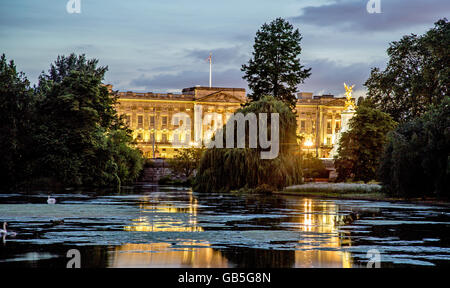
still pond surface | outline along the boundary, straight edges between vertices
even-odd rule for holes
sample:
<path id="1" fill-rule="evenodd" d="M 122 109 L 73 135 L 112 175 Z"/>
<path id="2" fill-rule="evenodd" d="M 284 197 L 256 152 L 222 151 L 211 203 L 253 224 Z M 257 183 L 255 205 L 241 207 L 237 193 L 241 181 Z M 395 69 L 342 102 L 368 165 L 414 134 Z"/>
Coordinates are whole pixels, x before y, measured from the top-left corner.
<path id="1" fill-rule="evenodd" d="M 227 194 L 199 194 L 183 188 L 143 185 L 117 193 L 78 193 L 56 194 L 57 205 L 46 205 L 47 193 L 17 194 L 0 194 L 0 222 L 8 221 L 8 229 L 18 233 L 15 238 L 7 236 L 0 240 L 0 267 L 65 267 L 69 260 L 66 256 L 68 249 L 79 249 L 81 256 L 81 267 L 322 267 L 365 267 L 372 257 L 366 253 L 374 248 L 380 252 L 381 267 L 428 266 L 450 266 L 450 207 L 373 201 L 324 199 L 274 195 L 259 195 L 243 196 Z"/>

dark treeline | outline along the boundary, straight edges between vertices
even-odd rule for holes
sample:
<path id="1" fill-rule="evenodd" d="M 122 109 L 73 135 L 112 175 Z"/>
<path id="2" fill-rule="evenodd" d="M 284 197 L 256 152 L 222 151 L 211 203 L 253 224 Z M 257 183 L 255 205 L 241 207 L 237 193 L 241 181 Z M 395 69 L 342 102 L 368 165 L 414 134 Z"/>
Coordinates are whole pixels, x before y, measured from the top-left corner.
<path id="1" fill-rule="evenodd" d="M 350 121 L 351 130 L 342 134 L 336 165 L 340 180 L 364 180 L 376 179 L 381 181 L 386 192 L 392 195 L 403 197 L 429 196 L 449 198 L 450 172 L 450 98 L 449 92 L 450 82 L 450 25 L 446 18 L 435 22 L 435 27 L 422 35 L 406 35 L 399 41 L 392 42 L 387 50 L 389 61 L 386 68 L 382 71 L 378 68 L 373 68 L 370 76 L 365 85 L 368 89 L 368 98 L 359 103 L 356 114 Z"/>
<path id="2" fill-rule="evenodd" d="M 413 119 L 402 124 L 395 130 L 388 134 L 388 141 L 381 159 L 382 159 L 381 165 L 379 171 L 381 180 L 384 184 L 386 191 L 393 195 L 402 196 L 422 196 L 449 197 L 450 177 L 450 97 L 446 96 L 440 104 L 434 105 L 425 113 L 421 116 Z"/>
<path id="3" fill-rule="evenodd" d="M 14 62 L 7 60 L 5 54 L 0 58 L 0 172 L 2 176 L 0 187 L 2 191 L 43 185 L 72 186 L 115 187 L 134 180 L 138 177 L 143 163 L 141 152 L 132 146 L 131 130 L 127 129 L 114 107 L 117 100 L 102 83 L 108 67 L 98 67 L 98 59 L 86 59 L 85 55 L 72 54 L 68 57 L 59 56 L 46 73 L 42 71 L 37 85 L 33 87 L 22 72 L 17 72 Z"/>
<path id="4" fill-rule="evenodd" d="M 414 197 L 418 196 L 449 197 L 450 171 L 450 99 L 449 91 L 450 85 L 450 23 L 445 19 L 435 22 L 435 27 L 422 35 L 412 35 L 404 36 L 400 41 L 392 42 L 388 50 L 389 62 L 384 72 L 374 68 L 371 75 L 366 84 L 369 91 L 369 96 L 375 104 L 376 108 L 388 113 L 399 123 L 398 127 L 387 135 L 387 141 L 382 155 L 378 172 L 379 177 L 388 193 L 399 196 Z"/>

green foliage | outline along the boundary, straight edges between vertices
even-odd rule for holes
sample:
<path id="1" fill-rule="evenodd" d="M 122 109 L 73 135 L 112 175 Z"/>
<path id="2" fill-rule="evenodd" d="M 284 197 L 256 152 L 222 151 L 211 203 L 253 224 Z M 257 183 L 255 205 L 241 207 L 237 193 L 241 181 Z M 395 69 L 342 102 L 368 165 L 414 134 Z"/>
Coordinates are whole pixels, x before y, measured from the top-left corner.
<path id="1" fill-rule="evenodd" d="M 158 182 L 159 185 L 167 185 L 171 184 L 173 180 L 172 179 L 170 176 L 164 176 L 160 178 Z"/>
<path id="2" fill-rule="evenodd" d="M 115 186 L 135 180 L 142 168 L 143 160 L 139 151 L 131 146 L 132 139 L 128 131 L 120 120 L 114 107 L 117 100 L 115 96 L 111 96 L 107 89 L 102 83 L 107 67 L 97 67 L 98 59 L 87 60 L 84 55 L 78 56 L 72 54 L 68 57 L 59 56 L 55 63 L 51 65 L 48 74 L 41 74 L 38 90 L 43 94 L 38 106 L 38 112 L 42 118 L 45 130 L 42 134 L 46 137 L 37 141 L 38 147 L 43 149 L 39 163 L 42 168 L 45 177 L 51 176 L 66 185 Z"/>
<path id="3" fill-rule="evenodd" d="M 365 84 L 368 89 L 368 94 L 378 108 L 384 112 L 388 113 L 398 122 L 408 121 L 423 114 L 430 105 L 439 103 L 444 99 L 445 95 L 449 95 L 450 79 L 450 24 L 445 18 L 435 23 L 435 27 L 423 35 L 419 36 L 413 34 L 403 37 L 400 41 L 392 42 L 387 51 L 390 58 L 385 70 L 381 71 L 377 68 L 373 68 L 370 77 Z"/>
<path id="4" fill-rule="evenodd" d="M 318 157 L 310 156 L 312 155 L 307 155 L 303 157 L 302 162 L 303 173 L 305 178 L 328 178 L 329 176 L 325 166 L 322 161 Z"/>
<path id="5" fill-rule="evenodd" d="M 319 196 L 333 196 L 331 197 L 348 195 L 367 194 L 378 193 L 382 190 L 382 186 L 374 183 L 370 183 L 366 184 L 362 183 L 307 183 L 305 184 L 288 187 L 283 191 L 292 192 L 302 192 L 313 193 Z"/>
<path id="6" fill-rule="evenodd" d="M 253 193 L 260 194 L 271 194 L 272 192 L 277 190 L 276 188 L 270 185 L 266 184 L 262 184 L 258 186 L 253 190 Z"/>
<path id="7" fill-rule="evenodd" d="M 373 69 L 370 77 L 365 84 L 369 91 L 369 96 L 373 101 L 375 106 L 388 113 L 401 124 L 397 129 L 389 134 L 379 170 L 379 174 L 386 190 L 391 194 L 399 196 L 448 196 L 449 172 L 450 168 L 449 147 L 449 101 L 450 71 L 450 24 L 445 18 L 435 22 L 435 27 L 424 34 L 419 36 L 413 34 L 404 37 L 399 41 L 391 43 L 388 52 L 390 59 L 385 71 L 381 71 L 377 68 Z M 351 163 L 341 163 L 347 165 L 347 169 L 351 168 Z"/>
<path id="8" fill-rule="evenodd" d="M 136 181 L 139 176 L 141 171 L 143 168 L 144 161 L 142 153 L 139 149 L 131 147 L 132 138 L 126 129 L 116 129 L 108 133 L 106 140 L 106 146 L 101 150 L 104 154 L 105 159 L 104 163 L 110 163 L 113 167 L 118 169 L 109 174 L 116 179 L 120 180 L 120 183 L 130 183 Z M 107 185 L 112 182 L 105 181 L 104 185 L 109 186 Z M 94 178 L 92 182 L 98 181 L 99 180 Z"/>
<path id="9" fill-rule="evenodd" d="M 280 190 L 268 184 L 262 184 L 254 188 L 249 188 L 246 186 L 243 187 L 237 190 L 232 190 L 231 193 L 235 195 L 240 195 L 259 194 L 271 194 L 275 191 Z"/>
<path id="10" fill-rule="evenodd" d="M 0 59 L 0 163 L 0 175 L 2 175 L 2 180 L 0 186 L 10 187 L 30 176 L 30 165 L 25 160 L 31 158 L 33 143 L 32 134 L 35 97 L 28 81 L 23 73 L 18 73 L 13 61 L 8 62 L 4 53 Z"/>
<path id="11" fill-rule="evenodd" d="M 341 135 L 338 151 L 338 155 L 335 161 L 335 165 L 338 175 L 338 181 L 343 181 L 350 179 L 357 181 L 369 181 L 376 178 L 376 175 L 384 145 L 386 142 L 386 137 L 387 133 L 395 128 L 395 123 L 389 115 L 377 109 L 373 108 L 371 101 L 365 100 L 357 108 L 355 116 L 349 121 L 350 129 Z"/>
<path id="12" fill-rule="evenodd" d="M 233 149 L 229 148 L 215 148 L 207 149 L 203 154 L 195 180 L 194 185 L 194 190 L 201 192 L 228 192 L 232 190 L 238 190 L 242 188 L 255 188 L 263 184 L 278 188 L 300 183 L 302 182 L 301 159 L 299 154 L 300 148 L 297 143 L 296 130 L 296 119 L 295 115 L 292 111 L 284 102 L 277 100 L 271 96 L 266 96 L 260 100 L 252 102 L 247 106 L 237 111 L 245 115 L 248 113 L 279 113 L 280 126 L 279 133 L 280 149 L 278 157 L 274 159 L 261 159 L 260 153 L 262 149 L 259 145 L 257 149 L 243 148 L 237 148 Z M 270 117 L 268 117 L 268 135 L 271 135 L 270 130 Z M 226 129 L 224 129 L 224 135 L 226 136 Z M 248 138 L 248 129 L 246 129 L 247 136 Z"/>
<path id="13" fill-rule="evenodd" d="M 282 100 L 292 107 L 295 105 L 295 93 L 298 85 L 304 82 L 304 80 L 310 76 L 310 68 L 306 69 L 300 63 L 299 55 L 301 54 L 301 48 L 300 44 L 302 37 L 298 29 L 296 29 L 287 21 L 280 17 L 268 24 L 266 22 L 257 33 L 255 39 L 253 56 L 249 61 L 247 65 L 243 65 L 241 70 L 245 73 L 244 79 L 247 80 L 249 88 L 254 92 L 248 95 L 252 100 L 259 100 L 265 95 L 271 95 L 278 99 Z"/>
<path id="14" fill-rule="evenodd" d="M 158 184 L 161 185 L 180 186 L 182 186 L 187 187 L 192 186 L 192 178 L 182 179 L 175 179 L 169 176 L 164 176 L 159 179 Z"/>
<path id="15" fill-rule="evenodd" d="M 179 149 L 177 153 L 173 159 L 169 159 L 168 162 L 169 166 L 175 174 L 181 175 L 186 178 L 188 178 L 192 176 L 194 172 L 198 167 L 200 163 L 201 157 L 205 149 L 203 148 L 188 148 L 184 149 Z"/>
<path id="16" fill-rule="evenodd" d="M 386 146 L 382 159 L 380 170 L 381 179 L 386 189 L 390 194 L 409 197 L 418 196 L 426 196 L 449 197 L 450 173 L 450 99 L 448 95 L 439 105 L 433 105 L 423 116 L 402 124 L 394 131 L 389 134 L 389 140 Z"/>
<path id="17" fill-rule="evenodd" d="M 12 66 L 7 67 L 4 55 L 1 61 L 1 73 L 7 75 L 10 80 L 1 81 L 2 97 L 8 96 L 8 101 L 14 99 L 22 110 L 6 105 L 1 108 L 2 114 L 17 118 L 12 123 L 20 123 L 20 127 L 16 126 L 14 133 L 5 133 L 1 142 L 17 147 L 16 142 L 20 134 L 21 157 L 13 160 L 1 159 L 1 166 L 10 168 L 10 173 L 28 176 L 23 179 L 11 178 L 15 185 L 26 183 L 36 183 L 38 179 L 51 179 L 51 182 L 60 183 L 64 186 L 80 185 L 95 186 L 117 186 L 135 180 L 138 176 L 143 164 L 141 152 L 132 146 L 132 139 L 128 130 L 119 118 L 115 109 L 116 97 L 111 95 L 102 83 L 107 67 L 97 67 L 98 60 L 87 60 L 84 55 L 78 56 L 72 53 L 69 57 L 59 56 L 56 62 L 51 65 L 48 74 L 42 73 L 39 78 L 39 83 L 34 92 L 28 87 L 28 82 L 20 76 L 13 77 L 16 73 Z M 21 165 L 27 168 L 22 172 L 13 169 L 14 165 Z"/>

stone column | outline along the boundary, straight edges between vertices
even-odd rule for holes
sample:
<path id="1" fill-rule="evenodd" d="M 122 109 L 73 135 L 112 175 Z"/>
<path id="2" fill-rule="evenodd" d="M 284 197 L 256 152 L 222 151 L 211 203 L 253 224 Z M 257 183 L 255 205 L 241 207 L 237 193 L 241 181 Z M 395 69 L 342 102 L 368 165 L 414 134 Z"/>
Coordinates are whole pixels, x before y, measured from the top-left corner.
<path id="1" fill-rule="evenodd" d="M 331 127 L 332 131 L 332 138 L 334 141 L 335 137 L 335 113 L 332 113 Z"/>
<path id="2" fill-rule="evenodd" d="M 194 104 L 194 141 L 197 146 L 201 146 L 202 144 L 203 132 L 203 128 L 202 105 Z"/>

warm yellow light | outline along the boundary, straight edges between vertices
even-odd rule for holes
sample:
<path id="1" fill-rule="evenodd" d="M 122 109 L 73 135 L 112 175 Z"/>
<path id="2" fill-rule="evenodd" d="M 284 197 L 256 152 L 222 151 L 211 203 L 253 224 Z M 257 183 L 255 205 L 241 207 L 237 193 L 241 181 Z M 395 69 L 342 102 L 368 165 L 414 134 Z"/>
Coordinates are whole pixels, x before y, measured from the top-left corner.
<path id="1" fill-rule="evenodd" d="M 200 145 L 198 143 L 194 141 L 190 141 L 189 144 L 191 147 L 197 147 Z"/>
<path id="2" fill-rule="evenodd" d="M 313 146 L 313 142 L 309 139 L 305 141 L 304 146 L 309 147 Z"/>

